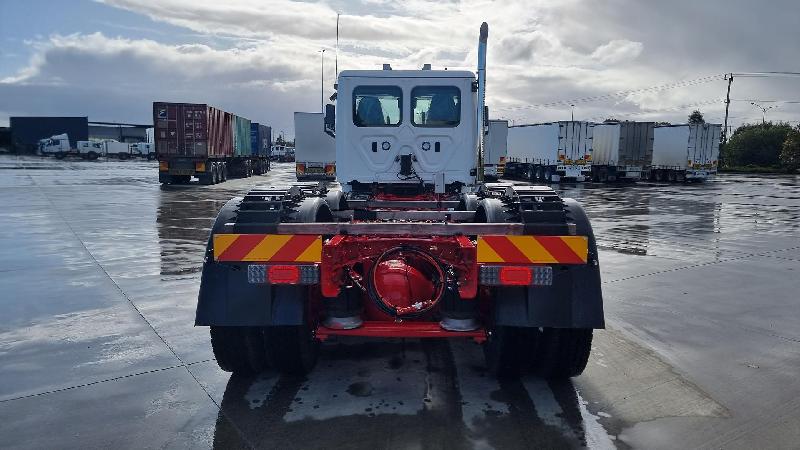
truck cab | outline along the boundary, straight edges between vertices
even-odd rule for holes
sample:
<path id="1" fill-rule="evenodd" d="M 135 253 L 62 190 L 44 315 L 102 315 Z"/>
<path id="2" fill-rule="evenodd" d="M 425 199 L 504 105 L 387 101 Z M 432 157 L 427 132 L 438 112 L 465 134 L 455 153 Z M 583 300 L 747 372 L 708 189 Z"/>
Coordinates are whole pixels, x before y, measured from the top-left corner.
<path id="1" fill-rule="evenodd" d="M 337 177 L 346 193 L 373 184 L 393 184 L 428 185 L 441 184 L 448 186 L 474 185 L 478 142 L 476 134 L 477 87 L 475 74 L 467 71 L 427 70 L 392 70 L 388 67 L 384 70 L 344 71 L 339 75 L 338 84 L 336 122 L 336 147 Z"/>
<path id="2" fill-rule="evenodd" d="M 56 135 L 43 139 L 39 141 L 39 153 L 42 155 L 53 155 L 60 159 L 70 152 L 71 150 L 69 139 L 67 134 L 59 134 L 61 135 Z"/>

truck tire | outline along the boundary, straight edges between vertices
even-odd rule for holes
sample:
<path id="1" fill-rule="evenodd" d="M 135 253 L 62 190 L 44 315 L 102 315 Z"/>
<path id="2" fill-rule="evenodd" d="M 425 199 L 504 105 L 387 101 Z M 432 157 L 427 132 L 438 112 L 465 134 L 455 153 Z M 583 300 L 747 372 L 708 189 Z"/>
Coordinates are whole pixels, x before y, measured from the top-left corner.
<path id="1" fill-rule="evenodd" d="M 551 183 L 552 181 L 553 170 L 549 167 L 548 167 L 544 169 L 544 181 L 548 183 Z"/>
<path id="2" fill-rule="evenodd" d="M 262 327 L 211 326 L 210 330 L 212 349 L 218 364 L 222 370 L 238 374 L 246 374 L 259 373 L 268 367 L 268 362 L 264 344 Z"/>
<path id="3" fill-rule="evenodd" d="M 521 327 L 499 326 L 492 329 L 483 345 L 484 354 L 488 371 L 497 378 L 504 379 L 511 379 L 519 377 L 526 367 L 527 358 L 530 354 L 530 345 L 531 341 L 529 330 Z"/>
<path id="4" fill-rule="evenodd" d="M 153 161 L 151 160 L 155 159 L 155 154 L 153 153 L 148 153 L 146 157 L 146 159 L 149 161 Z"/>
<path id="5" fill-rule="evenodd" d="M 98 159 L 98 155 L 96 152 L 92 151 L 89 151 L 87 155 L 88 160 L 94 160 Z"/>
<path id="6" fill-rule="evenodd" d="M 289 375 L 304 375 L 311 371 L 315 365 L 319 354 L 319 342 L 314 339 L 311 327 L 307 324 L 296 326 L 274 326 L 266 327 L 264 339 L 266 349 L 270 361 L 278 372 Z"/>
<path id="7" fill-rule="evenodd" d="M 587 329 L 545 328 L 538 332 L 537 341 L 537 347 L 533 364 L 535 372 L 542 377 L 550 379 L 563 379 L 580 375 L 585 369 L 591 349 L 593 329 Z"/>
<path id="8" fill-rule="evenodd" d="M 61 151 L 54 153 L 55 158 L 60 160 L 65 158 L 65 153 Z"/>
<path id="9" fill-rule="evenodd" d="M 526 174 L 526 180 L 531 181 L 531 182 L 535 181 L 536 174 L 533 168 L 534 167 L 528 167 Z"/>

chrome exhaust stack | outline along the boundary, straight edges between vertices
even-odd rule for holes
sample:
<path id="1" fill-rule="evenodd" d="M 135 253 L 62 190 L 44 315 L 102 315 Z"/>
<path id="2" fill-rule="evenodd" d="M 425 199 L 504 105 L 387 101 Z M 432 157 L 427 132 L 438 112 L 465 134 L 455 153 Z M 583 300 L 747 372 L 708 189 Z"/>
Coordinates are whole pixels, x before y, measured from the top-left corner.
<path id="1" fill-rule="evenodd" d="M 485 107 L 486 77 L 486 58 L 488 34 L 488 24 L 484 21 L 480 28 L 478 55 L 478 66 L 477 70 L 478 74 L 478 129 L 479 143 L 477 164 L 476 177 L 476 182 L 481 185 L 484 180 L 484 162 L 486 122 L 487 121 Z"/>

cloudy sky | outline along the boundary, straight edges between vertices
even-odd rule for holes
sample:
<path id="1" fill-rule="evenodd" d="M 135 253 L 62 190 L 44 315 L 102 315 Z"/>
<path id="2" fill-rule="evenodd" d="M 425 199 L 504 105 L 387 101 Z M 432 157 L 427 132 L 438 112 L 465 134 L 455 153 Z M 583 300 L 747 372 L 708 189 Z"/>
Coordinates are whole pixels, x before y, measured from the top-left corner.
<path id="1" fill-rule="evenodd" d="M 568 119 L 574 108 L 575 119 L 600 120 L 606 117 L 635 120 L 684 121 L 691 109 L 701 109 L 709 121 L 722 122 L 726 84 L 721 75 L 729 72 L 800 71 L 800 5 L 794 0 L 755 2 L 751 0 L 687 1 L 610 0 L 606 1 L 540 0 L 522 2 L 460 1 L 331 0 L 319 3 L 276 0 L 122 0 L 82 1 L 0 0 L 0 127 L 13 115 L 87 115 L 91 120 L 151 123 L 152 101 L 206 102 L 292 134 L 292 112 L 320 110 L 321 49 L 325 49 L 325 96 L 333 93 L 336 12 L 341 13 L 338 69 L 368 69 L 391 63 L 394 68 L 419 68 L 426 62 L 438 68 L 475 70 L 478 27 L 483 20 L 490 24 L 487 98 L 492 118 L 508 118 L 516 124 Z M 761 120 L 761 112 L 749 103 L 756 99 L 773 108 L 767 112 L 768 119 L 800 121 L 800 77 L 741 77 L 732 86 L 731 123 Z"/>

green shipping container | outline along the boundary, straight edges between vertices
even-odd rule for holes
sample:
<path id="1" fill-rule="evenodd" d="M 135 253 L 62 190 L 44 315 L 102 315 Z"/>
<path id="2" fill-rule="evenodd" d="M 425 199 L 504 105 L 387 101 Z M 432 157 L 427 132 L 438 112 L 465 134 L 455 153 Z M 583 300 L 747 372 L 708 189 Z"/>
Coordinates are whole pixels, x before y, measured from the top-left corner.
<path id="1" fill-rule="evenodd" d="M 251 135 L 250 137 L 251 124 L 251 120 L 238 116 L 234 116 L 234 120 L 232 122 L 234 142 L 234 156 L 239 157 L 244 156 L 251 157 Z"/>

